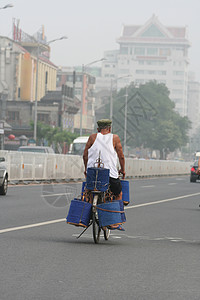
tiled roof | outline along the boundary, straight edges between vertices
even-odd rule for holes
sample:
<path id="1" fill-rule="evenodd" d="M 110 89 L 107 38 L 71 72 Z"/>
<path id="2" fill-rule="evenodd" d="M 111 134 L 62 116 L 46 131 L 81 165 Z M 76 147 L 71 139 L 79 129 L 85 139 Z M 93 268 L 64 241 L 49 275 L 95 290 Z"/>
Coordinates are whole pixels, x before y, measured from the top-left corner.
<path id="1" fill-rule="evenodd" d="M 128 26 L 124 26 L 123 32 L 123 36 L 130 36 L 134 34 L 141 26 L 131 25 L 126 25 Z"/>
<path id="2" fill-rule="evenodd" d="M 174 37 L 179 38 L 185 38 L 186 34 L 186 28 L 184 27 L 167 27 L 168 31 L 170 31 L 170 32 Z"/>
<path id="3" fill-rule="evenodd" d="M 52 63 L 49 59 L 44 57 L 45 56 L 39 56 L 39 59 L 44 62 L 56 68 L 58 68 L 56 65 Z"/>
<path id="4" fill-rule="evenodd" d="M 186 27 L 175 27 L 171 26 L 173 27 L 165 27 L 170 33 L 174 38 L 186 38 Z M 122 36 L 123 38 L 130 37 L 133 35 L 134 35 L 135 32 L 143 27 L 143 25 L 124 25 L 123 30 Z M 157 24 L 156 26 L 158 26 Z"/>

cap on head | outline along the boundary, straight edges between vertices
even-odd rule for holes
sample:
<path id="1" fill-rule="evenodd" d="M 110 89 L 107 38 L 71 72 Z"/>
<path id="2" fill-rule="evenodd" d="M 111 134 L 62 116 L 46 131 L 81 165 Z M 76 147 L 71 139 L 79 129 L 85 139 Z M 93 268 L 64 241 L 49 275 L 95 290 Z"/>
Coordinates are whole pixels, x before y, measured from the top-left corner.
<path id="1" fill-rule="evenodd" d="M 102 119 L 98 121 L 97 120 L 97 124 L 99 129 L 103 129 L 111 126 L 112 122 L 111 120 L 107 119 Z"/>

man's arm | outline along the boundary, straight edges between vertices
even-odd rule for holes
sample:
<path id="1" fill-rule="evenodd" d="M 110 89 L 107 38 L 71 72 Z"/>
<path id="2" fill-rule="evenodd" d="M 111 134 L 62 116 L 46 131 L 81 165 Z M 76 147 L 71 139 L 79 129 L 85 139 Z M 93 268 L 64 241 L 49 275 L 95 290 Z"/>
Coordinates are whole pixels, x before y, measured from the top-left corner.
<path id="1" fill-rule="evenodd" d="M 90 136 L 87 143 L 86 144 L 83 155 L 83 158 L 85 169 L 84 173 L 86 177 L 87 166 L 88 158 L 88 150 L 93 144 L 95 140 L 96 136 L 96 134 L 94 134 L 90 135 Z"/>
<path id="2" fill-rule="evenodd" d="M 116 151 L 118 156 L 121 169 L 120 168 L 119 173 L 121 173 L 123 176 L 123 180 L 125 177 L 125 158 L 123 152 L 123 151 L 120 139 L 118 135 L 114 135 L 114 147 Z"/>

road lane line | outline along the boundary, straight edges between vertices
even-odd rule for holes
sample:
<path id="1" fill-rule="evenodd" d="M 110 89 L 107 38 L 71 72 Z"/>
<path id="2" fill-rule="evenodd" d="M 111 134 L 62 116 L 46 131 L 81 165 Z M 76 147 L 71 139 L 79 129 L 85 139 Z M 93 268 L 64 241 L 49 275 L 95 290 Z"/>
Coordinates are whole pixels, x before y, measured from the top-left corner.
<path id="1" fill-rule="evenodd" d="M 170 183 L 167 185 L 177 185 L 177 183 Z"/>
<path id="2" fill-rule="evenodd" d="M 161 203 L 173 201 L 185 198 L 187 198 L 200 195 L 200 192 L 198 193 L 185 195 L 173 198 L 166 199 L 152 202 L 145 203 L 131 206 L 127 207 L 125 207 L 125 209 L 129 209 L 134 208 L 146 206 L 157 204 L 160 204 Z"/>
<path id="3" fill-rule="evenodd" d="M 66 221 L 65 217 L 64 219 L 60 219 L 54 220 L 38 223 L 32 224 L 16 227 L 4 229 L 0 230 L 0 234 L 8 232 L 16 231 L 24 229 L 38 227 L 51 224 L 63 222 Z M 134 208 L 142 207 L 156 204 L 160 204 L 161 203 L 173 201 L 185 198 L 187 198 L 200 195 L 200 191 L 199 193 L 190 194 L 177 197 L 151 202 L 135 205 L 127 207 L 125 207 L 125 210 L 129 209 Z"/>
<path id="4" fill-rule="evenodd" d="M 58 220 L 54 220 L 38 223 L 32 224 L 16 227 L 4 229 L 0 230 L 0 234 L 3 233 L 14 231 L 16 231 L 24 229 L 38 227 L 51 224 L 56 223 L 62 222 L 67 220 L 65 219 L 56 219 Z"/>
<path id="5" fill-rule="evenodd" d="M 146 188 L 155 187 L 155 185 L 150 185 L 146 186 L 141 186 L 142 188 Z"/>
<path id="6" fill-rule="evenodd" d="M 40 196 L 45 197 L 51 197 L 64 195 L 67 196 L 65 195 L 70 195 L 73 193 L 60 193 L 56 194 L 46 194 L 48 195 L 43 194 Z"/>

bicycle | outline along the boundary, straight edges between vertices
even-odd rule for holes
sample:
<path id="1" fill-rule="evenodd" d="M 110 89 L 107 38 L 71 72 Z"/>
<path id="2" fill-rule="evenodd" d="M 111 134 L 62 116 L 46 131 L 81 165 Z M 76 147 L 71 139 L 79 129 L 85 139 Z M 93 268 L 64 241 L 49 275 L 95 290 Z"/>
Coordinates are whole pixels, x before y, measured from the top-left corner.
<path id="1" fill-rule="evenodd" d="M 110 205 L 114 198 L 114 196 L 109 188 L 109 169 L 104 169 L 104 165 L 101 160 L 99 151 L 99 156 L 95 163 L 93 168 L 86 169 L 90 171 L 90 175 L 87 171 L 86 183 L 85 187 L 82 191 L 82 201 L 88 202 L 92 204 L 90 220 L 89 224 L 77 238 L 78 238 L 92 225 L 93 240 L 96 244 L 99 243 L 101 231 L 102 230 L 104 235 L 104 239 L 107 241 L 109 239 L 110 231 L 111 230 L 106 227 L 110 225 L 102 221 L 102 214 L 101 217 L 101 225 L 99 218 L 98 210 L 105 211 L 111 213 L 118 213 L 118 218 L 116 223 L 120 224 L 125 222 L 125 217 L 124 210 L 120 208 L 120 204 L 115 202 L 114 205 L 118 205 L 117 209 L 111 210 L 106 208 L 102 208 L 101 204 L 105 204 L 104 206 Z M 124 214 L 124 220 L 122 220 L 122 214 Z M 112 224 L 115 224 L 114 219 Z"/>
<path id="2" fill-rule="evenodd" d="M 105 201 L 111 199 L 112 196 L 110 192 L 109 191 L 103 192 L 96 190 L 87 190 L 83 195 L 84 198 L 85 196 L 92 205 L 91 215 L 91 219 L 89 224 L 87 228 L 86 227 L 77 238 L 78 239 L 91 225 L 92 227 L 93 239 L 95 244 L 99 243 L 101 232 L 102 231 L 103 231 L 104 239 L 107 241 L 109 239 L 110 231 L 107 227 L 101 227 L 99 222 L 97 205 L 103 203 L 105 203 Z"/>

